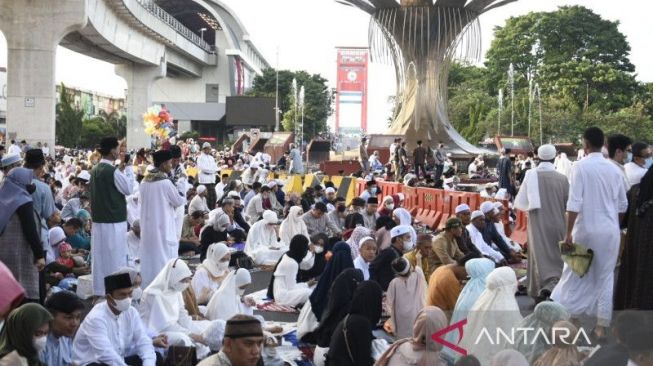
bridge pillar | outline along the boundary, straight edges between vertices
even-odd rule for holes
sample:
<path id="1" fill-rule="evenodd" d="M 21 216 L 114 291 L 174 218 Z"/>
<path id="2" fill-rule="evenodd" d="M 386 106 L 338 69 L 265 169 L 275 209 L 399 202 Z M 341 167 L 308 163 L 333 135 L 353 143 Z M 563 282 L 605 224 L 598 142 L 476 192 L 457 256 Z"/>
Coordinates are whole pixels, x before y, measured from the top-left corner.
<path id="1" fill-rule="evenodd" d="M 9 138 L 25 139 L 31 144 L 38 142 L 47 142 L 50 146 L 55 147 L 56 92 L 55 94 L 56 49 L 60 41 L 66 34 L 84 27 L 87 21 L 86 10 L 86 0 L 58 0 L 55 5 L 49 0 L 0 0 L 0 28 L 7 39 L 7 131 Z"/>
<path id="2" fill-rule="evenodd" d="M 151 89 L 154 81 L 166 76 L 166 63 L 163 59 L 160 65 L 156 66 L 152 66 L 136 64 L 128 64 L 116 65 L 115 69 L 117 74 L 125 79 L 128 87 L 126 102 L 127 106 L 126 110 L 127 120 L 127 149 L 138 149 L 142 147 L 149 148 L 151 144 L 151 138 L 144 131 L 143 120 L 142 116 L 151 105 L 152 101 L 151 94 Z"/>

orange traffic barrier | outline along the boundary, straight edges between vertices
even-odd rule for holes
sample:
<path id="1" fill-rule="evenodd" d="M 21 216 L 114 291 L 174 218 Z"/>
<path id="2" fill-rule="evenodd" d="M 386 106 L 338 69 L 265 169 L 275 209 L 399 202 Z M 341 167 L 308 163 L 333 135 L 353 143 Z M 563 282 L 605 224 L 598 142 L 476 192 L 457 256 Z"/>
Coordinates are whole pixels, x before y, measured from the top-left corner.
<path id="1" fill-rule="evenodd" d="M 356 196 L 359 197 L 366 188 L 366 183 L 368 182 L 364 179 L 358 178 L 356 181 Z"/>
<path id="2" fill-rule="evenodd" d="M 444 228 L 448 219 L 455 216 L 455 208 L 459 205 L 463 203 L 467 203 L 466 197 L 465 193 L 461 192 L 444 191 L 443 194 L 442 211 L 442 215 L 440 223 L 438 227 L 440 229 Z"/>
<path id="3" fill-rule="evenodd" d="M 402 184 L 397 182 L 383 181 L 377 181 L 377 184 L 380 190 L 383 197 L 387 196 L 391 196 L 400 192 L 402 188 Z"/>
<path id="4" fill-rule="evenodd" d="M 428 188 L 417 188 L 418 204 L 418 208 L 415 219 L 435 230 L 440 222 L 442 217 L 442 212 L 441 208 L 442 202 L 443 190 Z"/>
<path id="5" fill-rule="evenodd" d="M 405 199 L 404 200 L 403 207 L 409 211 L 414 218 L 419 208 L 419 205 L 417 192 L 417 188 L 411 187 L 403 186 L 401 191 L 404 195 Z"/>

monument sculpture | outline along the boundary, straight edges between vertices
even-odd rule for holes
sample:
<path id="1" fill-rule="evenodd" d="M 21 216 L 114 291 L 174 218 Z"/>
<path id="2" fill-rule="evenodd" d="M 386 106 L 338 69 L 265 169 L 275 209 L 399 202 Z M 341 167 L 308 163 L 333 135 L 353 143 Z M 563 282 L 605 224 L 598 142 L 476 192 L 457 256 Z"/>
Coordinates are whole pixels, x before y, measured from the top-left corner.
<path id="1" fill-rule="evenodd" d="M 396 72 L 396 97 L 395 116 L 388 134 L 403 134 L 410 145 L 414 146 L 417 140 L 430 141 L 432 146 L 442 141 L 450 151 L 463 155 L 476 154 L 482 151 L 465 140 L 449 122 L 447 110 L 447 90 L 449 67 L 454 59 L 479 60 L 481 55 L 479 15 L 485 12 L 517 0 L 399 0 L 336 0 L 341 3 L 354 6 L 370 14 L 369 43 L 372 62 L 392 63 Z"/>

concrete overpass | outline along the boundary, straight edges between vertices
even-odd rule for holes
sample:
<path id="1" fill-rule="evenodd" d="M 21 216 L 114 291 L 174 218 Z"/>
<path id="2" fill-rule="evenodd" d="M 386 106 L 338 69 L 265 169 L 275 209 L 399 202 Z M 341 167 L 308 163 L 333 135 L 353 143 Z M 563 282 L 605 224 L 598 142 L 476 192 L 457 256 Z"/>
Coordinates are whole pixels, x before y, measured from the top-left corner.
<path id="1" fill-rule="evenodd" d="M 128 87 L 127 93 L 128 147 L 135 148 L 149 145 L 149 137 L 143 133 L 141 115 L 152 103 L 152 89 L 156 80 L 165 80 L 165 86 L 170 88 L 183 87 L 182 93 L 199 94 L 193 88 L 207 89 L 203 85 L 221 84 L 223 97 L 244 92 L 234 80 L 234 64 L 253 75 L 269 65 L 252 44 L 243 27 L 232 12 L 216 0 L 56 0 L 0 0 L 0 28 L 7 40 L 8 49 L 7 114 L 8 137 L 46 142 L 54 147 L 55 127 L 55 54 L 58 45 L 116 65 L 116 73 L 126 80 Z M 157 101 L 169 102 L 158 97 Z"/>

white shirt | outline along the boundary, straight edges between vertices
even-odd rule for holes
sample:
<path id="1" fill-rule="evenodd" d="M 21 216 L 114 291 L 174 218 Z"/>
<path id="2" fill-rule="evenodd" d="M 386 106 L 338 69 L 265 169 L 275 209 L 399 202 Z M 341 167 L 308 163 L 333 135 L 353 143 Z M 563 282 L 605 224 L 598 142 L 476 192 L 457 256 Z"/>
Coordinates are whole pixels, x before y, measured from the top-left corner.
<path id="1" fill-rule="evenodd" d="M 198 180 L 200 184 L 215 184 L 215 174 L 218 170 L 218 167 L 213 157 L 202 152 L 198 158 L 197 158 Z"/>
<path id="2" fill-rule="evenodd" d="M 216 197 L 216 201 L 219 201 L 222 197 L 225 194 L 224 189 L 226 186 L 226 184 L 222 181 L 215 185 Z"/>
<path id="3" fill-rule="evenodd" d="M 114 174 L 114 182 L 115 186 L 119 192 L 126 196 L 132 195 L 134 188 L 135 177 L 134 176 L 133 169 L 129 169 L 129 167 L 126 167 L 123 173 L 119 169 L 115 169 Z M 104 163 L 113 166 L 115 162 L 105 159 L 101 159 L 99 163 Z"/>
<path id="4" fill-rule="evenodd" d="M 22 149 L 17 145 L 16 144 L 12 144 L 8 149 L 8 154 L 20 154 L 22 153 Z"/>
<path id="5" fill-rule="evenodd" d="M 646 174 L 647 170 L 633 162 L 630 162 L 626 164 L 625 163 L 624 168 L 628 184 L 627 190 L 630 190 L 631 187 L 637 184 L 639 184 L 644 175 Z"/>
<path id="6" fill-rule="evenodd" d="M 477 173 L 477 166 L 475 162 L 473 162 L 469 164 L 468 169 L 468 174 L 473 174 Z"/>
<path id="7" fill-rule="evenodd" d="M 363 273 L 364 279 L 365 281 L 369 280 L 370 275 L 369 270 L 369 263 L 365 261 L 362 257 L 362 256 L 358 255 L 354 261 L 354 264 L 355 268 L 361 270 Z"/>
<path id="8" fill-rule="evenodd" d="M 94 306 L 81 324 L 73 343 L 73 361 L 81 366 L 96 362 L 102 363 L 112 366 L 126 366 L 123 358 L 137 354 L 143 362 L 143 366 L 154 366 L 156 359 L 152 341 L 148 336 L 137 310 L 132 307 L 116 316 L 110 309 L 106 301 Z"/>
<path id="9" fill-rule="evenodd" d="M 504 260 L 504 256 L 498 251 L 494 249 L 486 243 L 483 238 L 482 233 L 471 223 L 466 227 L 470 235 L 470 238 L 472 242 L 483 255 L 488 256 L 498 263 Z"/>

